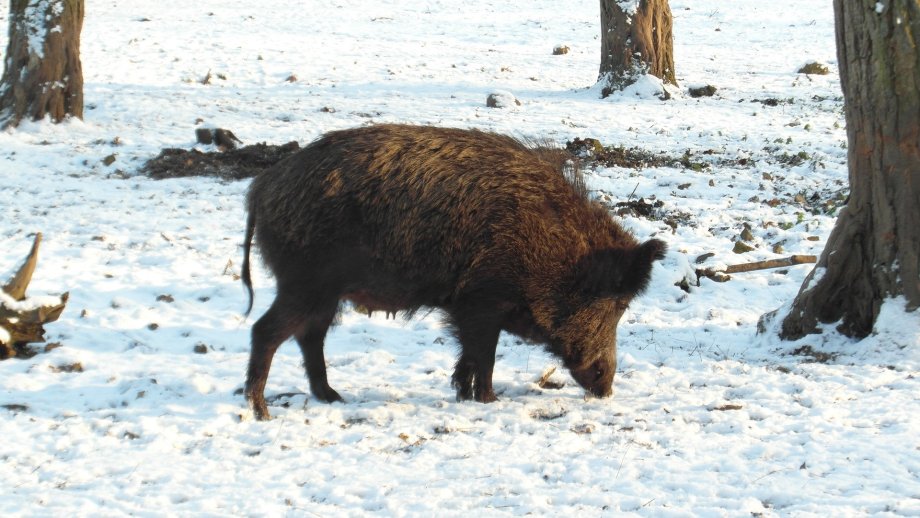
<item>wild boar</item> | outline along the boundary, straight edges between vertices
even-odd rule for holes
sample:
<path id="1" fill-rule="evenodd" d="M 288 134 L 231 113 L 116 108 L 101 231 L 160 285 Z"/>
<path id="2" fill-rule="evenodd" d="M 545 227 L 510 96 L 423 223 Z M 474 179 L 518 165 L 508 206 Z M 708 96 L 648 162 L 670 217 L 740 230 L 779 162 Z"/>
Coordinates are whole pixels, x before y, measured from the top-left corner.
<path id="1" fill-rule="evenodd" d="M 263 392 L 273 356 L 280 344 L 292 335 L 300 346 L 312 394 L 326 403 L 343 400 L 328 384 L 323 341 L 345 300 L 372 310 L 413 312 L 422 307 L 443 311 L 461 350 L 451 379 L 458 400 L 496 401 L 492 380 L 497 343 L 501 330 L 544 345 L 565 364 L 575 380 L 593 396 L 610 396 L 616 367 L 616 327 L 629 302 L 647 287 L 654 261 L 663 258 L 667 244 L 654 238 L 641 244 L 612 218 L 604 207 L 588 198 L 582 178 L 560 150 L 530 145 L 508 136 L 473 130 L 389 124 L 330 132 L 255 178 L 249 189 L 242 278 L 252 309 L 253 293 L 250 271 L 250 251 L 254 238 L 265 264 L 276 279 L 277 295 L 270 308 L 252 327 L 252 347 L 244 393 L 257 419 L 270 418 Z"/>

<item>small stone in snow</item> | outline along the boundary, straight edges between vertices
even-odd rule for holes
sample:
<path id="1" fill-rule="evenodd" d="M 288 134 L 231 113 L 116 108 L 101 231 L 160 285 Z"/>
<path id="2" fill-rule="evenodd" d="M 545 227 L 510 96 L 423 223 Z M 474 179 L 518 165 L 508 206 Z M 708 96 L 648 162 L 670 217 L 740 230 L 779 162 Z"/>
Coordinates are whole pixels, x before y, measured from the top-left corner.
<path id="1" fill-rule="evenodd" d="M 488 95 L 487 99 L 486 106 L 492 108 L 508 108 L 514 105 L 520 106 L 521 102 L 514 97 L 510 92 L 498 91 Z"/>
<path id="2" fill-rule="evenodd" d="M 754 240 L 754 236 L 749 226 L 745 225 L 745 226 L 740 235 L 741 239 L 744 241 L 749 242 Z"/>
<path id="3" fill-rule="evenodd" d="M 753 251 L 755 249 L 750 246 L 739 240 L 740 241 L 736 241 L 733 250 L 733 252 L 737 254 L 741 254 Z"/>
<path id="4" fill-rule="evenodd" d="M 798 70 L 798 73 L 802 73 L 812 75 L 828 75 L 829 71 L 828 67 L 822 64 L 815 62 L 809 62 Z"/>
<path id="5" fill-rule="evenodd" d="M 711 97 L 717 92 L 717 88 L 711 85 L 707 85 L 700 87 L 692 87 L 688 89 L 689 95 L 694 98 L 707 97 Z"/>

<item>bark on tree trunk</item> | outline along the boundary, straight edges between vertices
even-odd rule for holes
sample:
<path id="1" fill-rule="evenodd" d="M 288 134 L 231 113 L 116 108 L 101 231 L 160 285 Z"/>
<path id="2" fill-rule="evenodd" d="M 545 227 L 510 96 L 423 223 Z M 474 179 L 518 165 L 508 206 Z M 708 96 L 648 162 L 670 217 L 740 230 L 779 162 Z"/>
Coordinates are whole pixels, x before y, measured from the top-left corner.
<path id="1" fill-rule="evenodd" d="M 82 70 L 79 54 L 79 45 L 84 13 L 84 0 L 10 0 L 9 37 L 4 63 L 4 73 L 0 83 L 0 127 L 16 126 L 24 118 L 39 120 L 49 115 L 53 122 L 58 122 L 68 115 L 83 118 L 83 83 Z"/>
<path id="2" fill-rule="evenodd" d="M 607 97 L 610 93 L 620 90 L 634 83 L 639 75 L 646 73 L 656 76 L 666 83 L 677 85 L 674 70 L 672 27 L 672 14 L 667 0 L 600 0 L 601 34 L 601 61 L 598 80 L 606 83 L 602 91 L 602 97 Z"/>
<path id="3" fill-rule="evenodd" d="M 888 297 L 903 296 L 906 300 L 906 311 L 913 311 L 920 307 L 920 48 L 920 3 L 915 0 L 891 0 L 887 2 L 834 0 L 837 45 L 847 124 L 850 201 L 842 211 L 816 267 L 806 279 L 781 327 L 780 337 L 794 340 L 808 334 L 819 332 L 818 323 L 842 322 L 837 329 L 846 336 L 863 337 L 871 332 L 883 301 Z"/>

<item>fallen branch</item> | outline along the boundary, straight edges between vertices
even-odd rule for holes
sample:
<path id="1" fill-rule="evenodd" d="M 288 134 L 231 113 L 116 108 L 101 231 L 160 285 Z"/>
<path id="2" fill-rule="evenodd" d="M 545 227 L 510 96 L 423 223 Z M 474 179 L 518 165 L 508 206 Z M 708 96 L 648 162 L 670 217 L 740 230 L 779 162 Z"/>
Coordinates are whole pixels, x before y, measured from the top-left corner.
<path id="1" fill-rule="evenodd" d="M 785 258 L 766 260 L 727 266 L 723 269 L 716 270 L 711 268 L 702 268 L 696 269 L 697 281 L 697 286 L 701 277 L 706 277 L 718 282 L 725 282 L 731 279 L 730 274 L 777 268 L 787 267 L 802 264 L 811 264 L 817 262 L 817 257 L 812 255 L 793 255 Z"/>
<path id="2" fill-rule="evenodd" d="M 543 389 L 550 389 L 557 390 L 563 388 L 565 384 L 564 382 L 553 381 L 549 379 L 556 370 L 556 366 L 552 366 L 544 371 L 537 383 L 538 386 Z"/>
<path id="3" fill-rule="evenodd" d="M 18 301 L 23 300 L 29 283 L 36 266 L 38 257 L 38 249 L 42 239 L 42 234 L 37 232 L 32 247 L 28 255 L 19 269 L 1 289 L 11 297 Z"/>

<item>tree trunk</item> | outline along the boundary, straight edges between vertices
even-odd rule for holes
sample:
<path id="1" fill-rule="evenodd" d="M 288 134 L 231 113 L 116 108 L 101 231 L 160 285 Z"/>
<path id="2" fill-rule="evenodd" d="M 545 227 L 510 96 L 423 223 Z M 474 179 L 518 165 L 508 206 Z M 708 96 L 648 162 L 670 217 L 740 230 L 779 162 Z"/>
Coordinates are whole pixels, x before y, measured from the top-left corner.
<path id="1" fill-rule="evenodd" d="M 601 34 L 601 61 L 598 80 L 606 83 L 602 91 L 602 97 L 631 85 L 642 74 L 650 74 L 659 78 L 666 83 L 676 85 L 674 68 L 672 26 L 672 14 L 667 0 L 600 0 Z"/>
<path id="2" fill-rule="evenodd" d="M 849 337 L 864 337 L 871 332 L 882 304 L 887 297 L 904 296 L 907 312 L 920 308 L 920 48 L 920 4 L 915 0 L 866 1 L 834 0 L 837 45 L 847 124 L 850 201 L 842 211 L 816 267 L 806 279 L 781 327 L 780 337 L 794 339 L 819 331 L 818 323 L 841 322 L 837 329 Z"/>
<path id="3" fill-rule="evenodd" d="M 57 123 L 69 115 L 83 118 L 83 83 L 82 70 L 79 54 L 79 45 L 84 13 L 84 0 L 10 0 L 9 39 L 4 62 L 4 73 L 0 83 L 0 127 L 16 126 L 24 118 L 39 120 L 47 116 Z"/>

